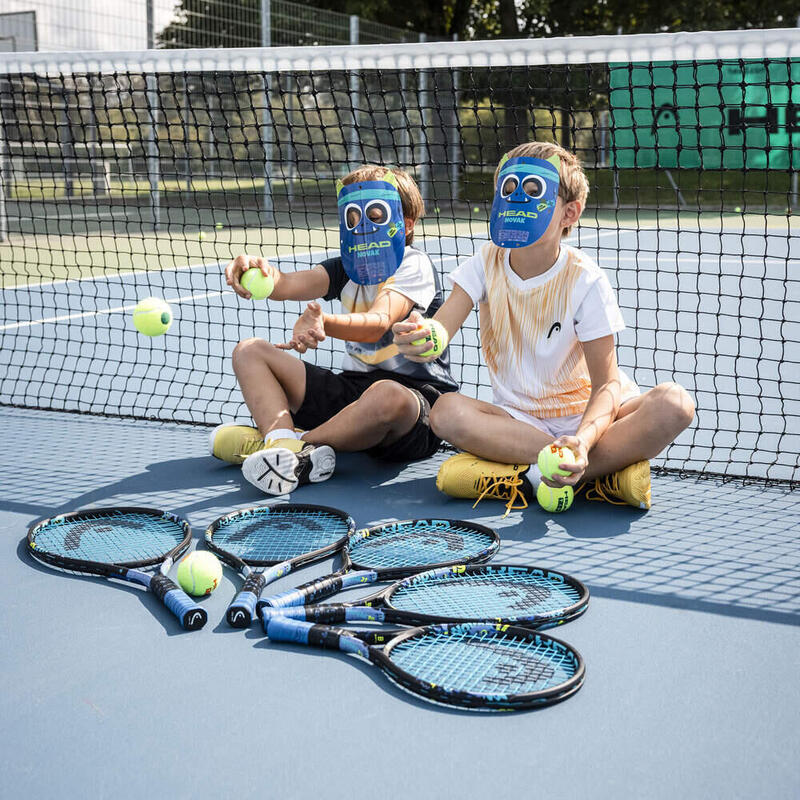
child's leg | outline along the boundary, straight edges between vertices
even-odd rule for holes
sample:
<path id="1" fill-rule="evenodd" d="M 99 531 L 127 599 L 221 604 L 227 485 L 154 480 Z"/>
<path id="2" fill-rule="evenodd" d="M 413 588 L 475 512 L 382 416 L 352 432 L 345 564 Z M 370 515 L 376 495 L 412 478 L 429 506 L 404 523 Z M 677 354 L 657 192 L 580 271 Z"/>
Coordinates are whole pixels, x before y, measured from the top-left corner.
<path id="1" fill-rule="evenodd" d="M 431 425 L 436 435 L 457 447 L 486 460 L 511 464 L 526 464 L 535 463 L 539 450 L 553 441 L 554 437 L 532 425 L 515 419 L 502 409 L 490 403 L 455 393 L 449 393 L 439 398 L 433 407 L 431 414 Z"/>
<path id="2" fill-rule="evenodd" d="M 240 341 L 233 353 L 233 367 L 246 403 L 261 434 L 265 435 L 274 429 L 293 429 L 292 411 L 297 411 L 303 401 L 306 389 L 306 370 L 303 362 L 289 353 L 276 348 L 267 341 L 254 338 Z"/>
<path id="3" fill-rule="evenodd" d="M 420 402 L 414 391 L 393 380 L 380 380 L 368 386 L 360 397 L 325 422 L 303 434 L 303 440 L 313 444 L 326 444 L 340 451 L 363 451 L 379 445 L 388 445 L 400 439 L 414 427 L 420 415 Z"/>
<path id="4" fill-rule="evenodd" d="M 584 477 L 585 481 L 613 473 L 637 462 L 654 458 L 678 436 L 694 419 L 694 404 L 689 394 L 680 385 L 673 383 L 664 383 L 624 403 L 619 410 L 616 420 L 610 425 L 589 453 L 589 462 Z"/>

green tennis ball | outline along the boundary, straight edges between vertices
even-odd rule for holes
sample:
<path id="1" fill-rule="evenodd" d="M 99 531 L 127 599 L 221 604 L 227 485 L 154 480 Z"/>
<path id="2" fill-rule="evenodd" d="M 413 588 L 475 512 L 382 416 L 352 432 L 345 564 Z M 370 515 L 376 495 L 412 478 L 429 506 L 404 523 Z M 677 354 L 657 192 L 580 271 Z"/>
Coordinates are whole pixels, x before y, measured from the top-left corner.
<path id="1" fill-rule="evenodd" d="M 735 213 L 741 213 L 742 210 L 741 207 L 737 206 L 736 208 L 735 206 Z"/>
<path id="2" fill-rule="evenodd" d="M 205 240 L 206 236 L 206 233 L 203 231 L 199 231 L 198 234 L 198 239 L 201 241 Z"/>
<path id="3" fill-rule="evenodd" d="M 272 278 L 263 274 L 259 268 L 249 268 L 242 276 L 240 280 L 241 285 L 252 295 L 252 299 L 259 300 L 268 298 L 274 290 L 274 282 Z"/>
<path id="4" fill-rule="evenodd" d="M 173 317 L 169 304 L 161 298 L 149 297 L 136 304 L 133 314 L 133 322 L 136 329 L 141 333 L 150 337 L 160 336 L 167 331 L 172 323 Z"/>
<path id="5" fill-rule="evenodd" d="M 215 224 L 215 228 L 218 230 L 222 230 L 224 226 L 223 223 L 219 223 L 219 222 Z"/>
<path id="6" fill-rule="evenodd" d="M 437 320 L 425 320 L 421 325 L 430 328 L 430 335 L 424 338 L 412 341 L 412 345 L 421 345 L 430 342 L 431 346 L 428 350 L 420 354 L 422 357 L 437 356 L 441 355 L 448 345 L 449 341 L 449 336 L 444 326 Z"/>
<path id="7" fill-rule="evenodd" d="M 218 559 L 213 553 L 206 551 L 192 551 L 179 564 L 177 574 L 179 586 L 187 593 L 194 596 L 203 596 L 211 594 L 218 585 L 222 577 L 222 567 Z"/>
<path id="8" fill-rule="evenodd" d="M 474 213 L 479 213 L 480 208 L 476 206 L 472 208 Z"/>
<path id="9" fill-rule="evenodd" d="M 565 463 L 574 464 L 576 460 L 573 451 L 568 448 L 550 444 L 543 448 L 539 453 L 537 459 L 537 464 L 543 477 L 550 479 L 555 475 L 560 475 L 565 476 L 571 474 L 569 471 L 560 469 L 560 464 Z"/>
<path id="10" fill-rule="evenodd" d="M 540 506 L 545 510 L 549 512 L 559 513 L 568 509 L 572 504 L 574 497 L 574 492 L 571 486 L 566 486 L 558 488 L 553 488 L 541 481 L 537 490 L 537 500 Z"/>

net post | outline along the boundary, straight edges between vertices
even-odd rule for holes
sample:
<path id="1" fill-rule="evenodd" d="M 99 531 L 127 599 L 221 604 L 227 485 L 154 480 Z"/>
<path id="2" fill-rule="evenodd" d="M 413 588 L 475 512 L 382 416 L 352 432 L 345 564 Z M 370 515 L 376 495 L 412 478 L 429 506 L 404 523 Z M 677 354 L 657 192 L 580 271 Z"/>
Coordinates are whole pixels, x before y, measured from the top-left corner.
<path id="1" fill-rule="evenodd" d="M 423 203 L 427 206 L 430 199 L 430 152 L 427 132 L 429 123 L 428 115 L 426 111 L 429 104 L 428 73 L 423 69 L 419 73 L 418 96 L 418 101 L 420 109 L 420 118 L 421 128 L 420 133 L 419 156 L 415 161 L 419 165 L 418 174 L 418 181 Z M 420 43 L 427 42 L 427 36 L 422 32 L 419 36 Z"/>
<path id="2" fill-rule="evenodd" d="M 160 192 L 159 188 L 160 170 L 157 137 L 158 109 L 159 105 L 158 90 L 158 75 L 150 73 L 145 76 L 148 116 L 149 114 L 149 124 L 146 135 L 146 158 L 152 220 L 154 230 L 158 230 L 160 226 Z"/>
<path id="3" fill-rule="evenodd" d="M 5 80 L 0 79 L 0 243 L 8 241 L 8 220 L 6 208 L 6 165 L 7 153 L 4 114 L 3 109 L 4 105 L 5 89 L 6 84 Z"/>
<path id="4" fill-rule="evenodd" d="M 263 150 L 263 175 L 264 181 L 262 199 L 262 214 L 266 222 L 274 223 L 274 209 L 272 191 L 272 181 L 273 127 L 270 100 L 270 80 L 268 75 L 265 71 L 261 76 L 261 83 L 263 94 L 263 104 L 260 131 Z M 271 47 L 271 0 L 261 0 L 261 46 L 265 48 Z"/>
<path id="5" fill-rule="evenodd" d="M 459 90 L 460 86 L 459 77 L 459 71 L 457 67 L 453 67 L 452 78 L 453 111 L 452 118 L 451 143 L 451 173 L 450 177 L 451 187 L 451 206 L 456 202 L 459 196 L 460 154 L 460 142 L 459 111 Z M 453 42 L 458 41 L 458 34 L 453 34 Z"/>
<path id="6" fill-rule="evenodd" d="M 350 171 L 358 166 L 359 160 L 358 111 L 360 102 L 359 93 L 359 73 L 356 69 L 350 72 L 349 82 L 352 122 L 348 159 Z M 350 14 L 350 44 L 355 46 L 359 44 L 359 16 Z"/>

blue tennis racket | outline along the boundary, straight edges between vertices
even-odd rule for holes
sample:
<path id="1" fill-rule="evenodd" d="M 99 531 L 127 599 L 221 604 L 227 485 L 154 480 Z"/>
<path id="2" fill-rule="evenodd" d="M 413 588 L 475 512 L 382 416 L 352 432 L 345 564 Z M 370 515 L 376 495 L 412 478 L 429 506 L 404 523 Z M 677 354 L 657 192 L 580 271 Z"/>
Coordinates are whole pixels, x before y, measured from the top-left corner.
<path id="1" fill-rule="evenodd" d="M 308 583 L 295 589 L 260 599 L 257 606 L 259 613 L 267 606 L 278 607 L 306 605 L 333 595 L 345 588 L 396 580 L 422 571 L 461 564 L 486 562 L 491 559 L 499 548 L 500 538 L 494 530 L 478 524 L 459 520 L 439 519 L 415 519 L 388 523 L 357 531 L 349 536 L 342 553 L 342 569 L 328 576 Z"/>
<path id="2" fill-rule="evenodd" d="M 270 583 L 300 567 L 326 558 L 344 547 L 356 525 L 349 515 L 335 508 L 304 504 L 275 504 L 245 509 L 225 515 L 214 521 L 205 531 L 205 544 L 227 564 L 240 572 L 245 579 L 242 588 L 228 608 L 226 614 L 227 621 L 232 627 L 243 628 L 249 626 L 255 614 L 256 603 L 264 588 Z"/>
<path id="3" fill-rule="evenodd" d="M 444 624 L 413 628 L 396 636 L 382 646 L 383 634 L 351 631 L 287 618 L 280 609 L 265 608 L 264 613 L 265 630 L 272 641 L 297 643 L 356 655 L 376 665 L 398 686 L 431 702 L 473 710 L 517 710 L 540 707 L 563 700 L 575 693 L 583 683 L 585 672 L 583 659 L 575 649 L 561 641 L 538 631 L 500 624 L 482 623 Z"/>
<path id="4" fill-rule="evenodd" d="M 191 532 L 187 522 L 168 512 L 146 508 L 118 507 L 89 509 L 57 516 L 35 524 L 27 532 L 28 553 L 40 563 L 57 570 L 109 579 L 119 579 L 144 586 L 155 594 L 188 631 L 202 628 L 207 620 L 206 611 L 180 589 L 167 575 L 173 562 L 185 552 L 191 540 Z M 153 574 L 143 569 L 157 565 L 158 569 Z"/>

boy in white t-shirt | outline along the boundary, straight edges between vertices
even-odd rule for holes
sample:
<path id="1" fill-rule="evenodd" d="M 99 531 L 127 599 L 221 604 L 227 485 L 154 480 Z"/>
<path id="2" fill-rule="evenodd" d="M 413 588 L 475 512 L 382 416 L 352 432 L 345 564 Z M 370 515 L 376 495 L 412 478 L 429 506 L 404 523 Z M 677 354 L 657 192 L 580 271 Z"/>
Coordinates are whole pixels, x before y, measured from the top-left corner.
<path id="1" fill-rule="evenodd" d="M 246 269 L 256 267 L 275 281 L 268 303 L 284 300 L 341 300 L 342 313 L 325 313 L 318 302 L 311 302 L 295 324 L 290 342 L 273 344 L 255 337 L 238 342 L 233 354 L 233 368 L 256 427 L 232 423 L 219 426 L 211 433 L 210 450 L 215 457 L 241 466 L 244 477 L 267 494 L 286 494 L 301 484 L 326 480 L 334 471 L 336 450 L 363 451 L 387 460 L 408 461 L 430 456 L 442 443 L 429 426 L 430 408 L 441 394 L 459 388 L 450 373 L 447 355 L 415 364 L 401 356 L 392 341 L 391 325 L 416 313 L 435 314 L 444 299 L 438 277 L 428 255 L 412 246 L 415 222 L 423 215 L 424 205 L 417 184 L 404 170 L 368 165 L 354 170 L 338 183 L 337 200 L 339 212 L 341 255 L 303 271 L 283 273 L 262 258 L 242 255 L 227 264 L 226 280 L 241 297 L 251 297 L 239 282 Z M 302 354 L 317 347 L 328 335 L 345 341 L 344 368 L 338 373 L 295 358 L 290 349 Z"/>
<path id="2" fill-rule="evenodd" d="M 595 482 L 596 497 L 644 508 L 651 507 L 649 460 L 670 443 L 694 418 L 694 405 L 688 393 L 676 383 L 664 383 L 643 393 L 617 366 L 615 336 L 625 325 L 607 275 L 584 252 L 560 242 L 577 222 L 587 199 L 588 183 L 577 158 L 556 144 L 531 142 L 515 147 L 501 162 L 495 174 L 496 192 L 490 229 L 492 241 L 451 273 L 452 293 L 435 316 L 452 338 L 476 303 L 479 309 L 482 353 L 491 378 L 493 403 L 454 393 L 439 398 L 431 413 L 433 432 L 466 452 L 444 461 L 436 481 L 440 491 L 459 497 L 494 497 L 525 506 L 543 478 L 536 464 L 537 453 L 552 442 L 571 448 L 577 458 L 568 475 L 546 481 L 551 487 Z M 412 345 L 425 321 L 413 315 L 394 326 L 395 342 L 408 359 L 420 362 L 427 345 Z"/>

